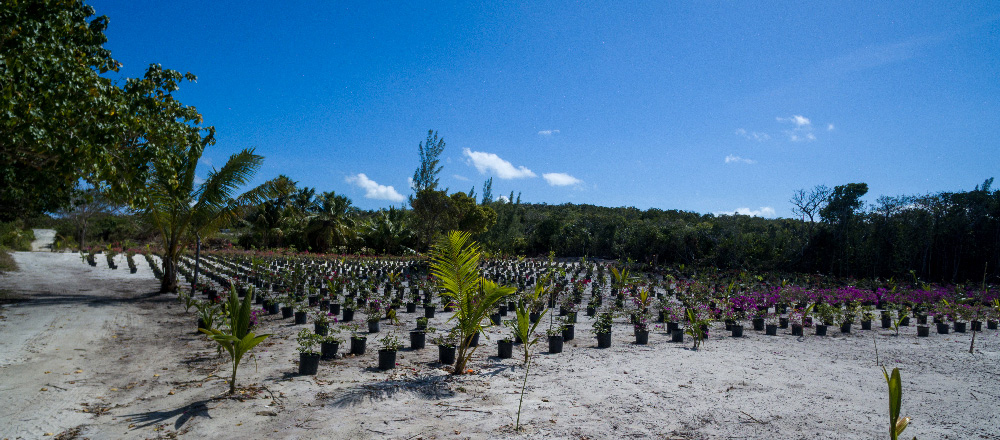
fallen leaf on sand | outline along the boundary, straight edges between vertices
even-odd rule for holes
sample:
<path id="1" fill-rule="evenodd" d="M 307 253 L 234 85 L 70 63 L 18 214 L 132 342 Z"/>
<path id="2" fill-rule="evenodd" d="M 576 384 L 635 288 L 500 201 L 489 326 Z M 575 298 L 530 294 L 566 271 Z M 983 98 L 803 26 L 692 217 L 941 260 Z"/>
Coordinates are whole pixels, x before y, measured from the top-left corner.
<path id="1" fill-rule="evenodd" d="M 46 388 L 41 388 L 40 391 L 48 391 L 48 389 Z"/>

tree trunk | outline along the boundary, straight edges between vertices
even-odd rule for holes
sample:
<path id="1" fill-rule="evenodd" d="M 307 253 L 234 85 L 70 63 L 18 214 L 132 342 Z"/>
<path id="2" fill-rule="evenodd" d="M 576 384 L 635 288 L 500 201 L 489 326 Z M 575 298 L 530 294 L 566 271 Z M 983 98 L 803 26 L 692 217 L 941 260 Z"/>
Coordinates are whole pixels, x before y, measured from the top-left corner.
<path id="1" fill-rule="evenodd" d="M 161 281 L 160 293 L 176 293 L 178 288 L 176 264 L 172 259 L 165 255 L 162 258 L 163 275 Z"/>

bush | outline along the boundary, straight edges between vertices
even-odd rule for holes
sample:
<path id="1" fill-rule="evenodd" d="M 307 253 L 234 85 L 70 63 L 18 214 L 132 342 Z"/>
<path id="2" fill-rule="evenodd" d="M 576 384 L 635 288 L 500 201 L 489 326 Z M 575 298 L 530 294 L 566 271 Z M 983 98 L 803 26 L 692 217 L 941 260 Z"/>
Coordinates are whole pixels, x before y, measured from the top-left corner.
<path id="1" fill-rule="evenodd" d="M 18 266 L 9 252 L 5 247 L 0 246 L 0 274 L 7 272 L 16 271 L 18 270 Z"/>
<path id="2" fill-rule="evenodd" d="M 31 251 L 31 244 L 34 239 L 34 234 L 32 230 L 28 229 L 23 229 L 23 222 L 18 221 L 12 222 L 0 222 L 0 247 L 5 247 L 17 251 Z"/>

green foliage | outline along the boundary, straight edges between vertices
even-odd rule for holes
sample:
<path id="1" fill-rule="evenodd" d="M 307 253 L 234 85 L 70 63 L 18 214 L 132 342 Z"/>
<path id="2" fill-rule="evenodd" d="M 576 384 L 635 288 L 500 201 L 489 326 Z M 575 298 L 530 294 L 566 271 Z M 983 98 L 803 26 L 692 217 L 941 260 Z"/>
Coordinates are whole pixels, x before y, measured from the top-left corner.
<path id="1" fill-rule="evenodd" d="M 312 354 L 320 354 L 320 344 L 322 341 L 322 336 L 314 333 L 307 329 L 303 328 L 298 332 L 296 339 L 298 346 L 297 350 L 301 353 Z"/>
<path id="2" fill-rule="evenodd" d="M 194 305 L 197 310 L 197 315 L 204 327 L 198 329 L 200 330 L 205 329 L 215 329 L 215 322 L 221 311 L 220 306 L 209 301 L 196 301 Z"/>
<path id="3" fill-rule="evenodd" d="M 888 386 L 889 395 L 890 417 L 890 422 L 889 431 L 891 440 L 897 440 L 909 423 L 910 417 L 900 417 L 902 391 L 900 374 L 898 367 L 892 370 L 891 377 L 883 365 L 883 374 Z M 916 436 L 912 438 L 916 440 Z"/>
<path id="4" fill-rule="evenodd" d="M 0 247 L 4 247 L 16 251 L 32 251 L 31 244 L 34 239 L 34 232 L 30 229 L 25 229 L 21 220 L 9 222 L 0 222 Z"/>
<path id="5" fill-rule="evenodd" d="M 527 377 L 530 370 L 531 348 L 538 342 L 538 338 L 534 336 L 535 330 L 546 312 L 544 310 L 536 322 L 530 323 L 530 311 L 524 304 L 520 304 L 516 310 L 516 320 L 513 326 L 515 336 L 522 341 L 523 355 L 525 370 L 525 374 L 521 389 L 517 416 L 515 430 L 519 430 L 519 423 Z"/>
<path id="6" fill-rule="evenodd" d="M 157 158 L 140 198 L 146 202 L 142 213 L 158 232 L 162 241 L 164 273 L 161 284 L 161 292 L 176 291 L 177 285 L 176 260 L 186 247 L 198 237 L 205 237 L 225 225 L 231 224 L 252 207 L 257 206 L 277 191 L 275 181 L 270 181 L 236 197 L 237 189 L 249 182 L 263 162 L 263 157 L 255 154 L 253 149 L 246 149 L 232 155 L 221 169 L 212 169 L 202 183 L 195 187 L 195 169 L 205 147 L 212 140 L 206 137 L 197 143 L 179 146 L 170 154 L 165 154 Z"/>
<path id="7" fill-rule="evenodd" d="M 254 291 L 251 287 L 241 303 L 234 285 L 228 297 L 227 306 L 229 320 L 227 328 L 221 329 L 199 329 L 223 348 L 230 354 L 232 362 L 232 376 L 230 382 L 230 394 L 234 394 L 236 390 L 237 371 L 243 356 L 271 335 L 256 335 L 250 330 L 251 305 L 253 301 Z"/>
<path id="8" fill-rule="evenodd" d="M 445 143 L 443 138 L 438 138 L 437 132 L 429 129 L 426 141 L 419 144 L 418 149 L 420 164 L 413 177 L 413 187 L 416 193 L 427 190 L 436 190 L 439 181 L 438 176 L 443 167 L 438 166 L 440 156 L 443 152 L 445 147 Z"/>
<path id="9" fill-rule="evenodd" d="M 455 313 L 450 319 L 457 321 L 455 328 L 460 338 L 454 374 L 463 374 L 467 362 L 477 347 L 469 347 L 472 337 L 482 330 L 482 323 L 488 316 L 497 302 L 514 292 L 515 288 L 499 286 L 495 283 L 482 277 L 479 271 L 479 264 L 481 255 L 479 246 L 468 233 L 453 231 L 441 238 L 431 251 L 430 266 L 430 273 L 435 277 L 443 297 L 448 299 L 456 305 Z"/>
<path id="10" fill-rule="evenodd" d="M 202 119 L 193 107 L 183 105 L 172 96 L 181 81 L 194 81 L 196 76 L 162 68 L 156 64 L 150 65 L 142 78 L 127 79 L 121 86 L 101 74 L 118 70 L 120 65 L 104 46 L 109 19 L 103 16 L 92 18 L 95 9 L 75 0 L 15 0 L 6 2 L 0 12 L 0 74 L 5 80 L 0 83 L 0 113 L 7 115 L 4 124 L 0 124 L 0 138 L 6 139 L 0 147 L 0 220 L 53 211 L 68 204 L 79 179 L 99 186 L 114 199 L 141 204 L 139 190 L 144 185 L 149 162 L 174 145 L 185 144 L 200 136 Z M 205 128 L 210 139 L 213 128 Z"/>

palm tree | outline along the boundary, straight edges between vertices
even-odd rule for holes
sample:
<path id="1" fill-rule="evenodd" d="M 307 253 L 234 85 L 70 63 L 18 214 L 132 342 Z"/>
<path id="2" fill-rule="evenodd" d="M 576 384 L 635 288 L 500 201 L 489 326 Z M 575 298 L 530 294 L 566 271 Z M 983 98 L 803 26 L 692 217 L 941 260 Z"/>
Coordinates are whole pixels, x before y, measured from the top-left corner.
<path id="1" fill-rule="evenodd" d="M 177 288 L 176 260 L 185 249 L 197 237 L 204 237 L 235 220 L 248 208 L 258 205 L 276 192 L 275 181 L 270 181 L 234 198 L 237 189 L 249 181 L 263 162 L 263 156 L 254 154 L 254 149 L 245 149 L 231 156 L 221 169 L 213 169 L 204 181 L 195 186 L 195 168 L 209 140 L 157 157 L 154 161 L 141 199 L 145 205 L 143 211 L 162 239 L 163 255 L 163 274 L 160 292 L 175 292 Z"/>
<path id="2" fill-rule="evenodd" d="M 315 251 L 323 252 L 335 247 L 350 245 L 355 237 L 355 217 L 356 210 L 348 197 L 336 194 L 331 191 L 322 193 L 315 208 L 315 212 L 308 217 L 305 231 L 308 241 Z"/>
<path id="3" fill-rule="evenodd" d="M 482 323 L 498 301 L 515 292 L 515 288 L 500 286 L 480 275 L 479 263 L 481 255 L 479 246 L 467 232 L 452 231 L 440 239 L 431 250 L 430 272 L 436 278 L 443 295 L 456 303 L 457 307 L 452 319 L 457 321 L 455 329 L 460 336 L 454 374 L 464 374 L 466 365 L 477 347 L 469 347 L 475 335 L 482 330 Z"/>
<path id="4" fill-rule="evenodd" d="M 366 245 L 378 253 L 397 255 L 410 249 L 415 242 L 416 237 L 406 221 L 406 212 L 390 206 L 389 210 L 381 210 L 363 226 L 363 233 Z"/>

